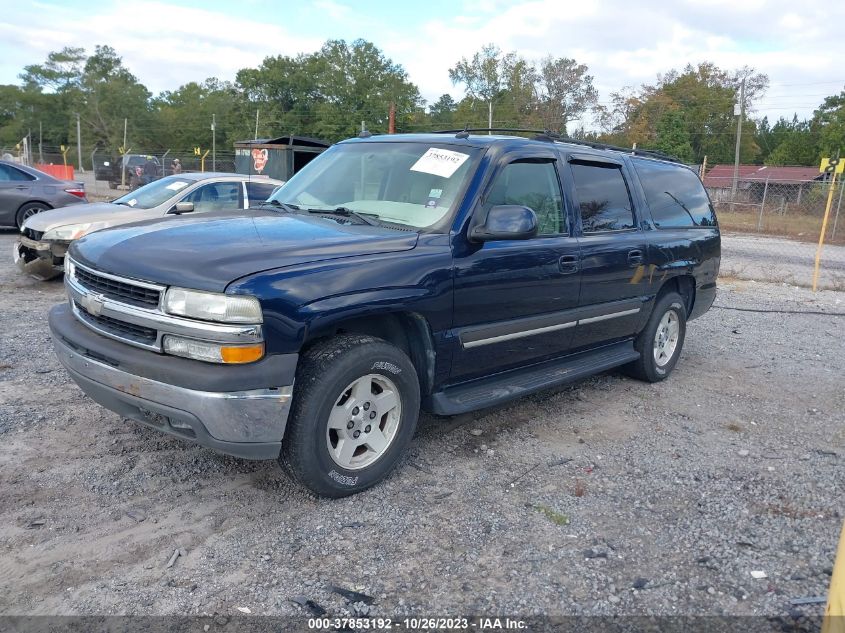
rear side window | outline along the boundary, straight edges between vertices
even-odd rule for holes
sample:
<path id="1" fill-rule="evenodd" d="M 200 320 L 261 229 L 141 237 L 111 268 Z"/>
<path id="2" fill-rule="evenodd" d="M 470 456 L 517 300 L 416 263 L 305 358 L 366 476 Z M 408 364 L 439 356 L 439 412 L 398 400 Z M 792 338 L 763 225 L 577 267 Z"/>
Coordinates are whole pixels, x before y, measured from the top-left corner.
<path id="1" fill-rule="evenodd" d="M 583 233 L 590 233 L 631 229 L 635 228 L 633 209 L 629 192 L 620 167 L 613 164 L 581 162 L 572 162 L 571 167 L 581 216 Z"/>
<path id="2" fill-rule="evenodd" d="M 251 204 L 257 204 L 266 201 L 277 187 L 278 186 L 272 183 L 255 182 L 251 181 L 246 183 L 248 198 Z"/>
<path id="3" fill-rule="evenodd" d="M 13 167 L 6 165 L 0 165 L 0 181 L 31 181 L 36 179 L 33 176 Z"/>
<path id="4" fill-rule="evenodd" d="M 684 167 L 653 161 L 635 160 L 635 167 L 643 188 L 655 225 L 660 228 L 716 227 L 716 217 L 701 181 L 693 172 Z"/>
<path id="5" fill-rule="evenodd" d="M 203 212 L 238 209 L 242 207 L 242 192 L 240 182 L 219 182 L 204 185 L 195 190 L 184 198 L 182 202 L 194 202 L 194 212 Z"/>

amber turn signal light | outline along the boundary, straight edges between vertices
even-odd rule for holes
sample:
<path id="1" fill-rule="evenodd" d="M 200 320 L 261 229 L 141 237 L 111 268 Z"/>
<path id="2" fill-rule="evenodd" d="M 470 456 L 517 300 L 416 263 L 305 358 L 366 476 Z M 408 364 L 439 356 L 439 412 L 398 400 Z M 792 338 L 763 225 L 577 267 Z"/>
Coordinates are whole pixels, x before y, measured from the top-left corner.
<path id="1" fill-rule="evenodd" d="M 264 355 L 264 344 L 260 343 L 255 345 L 243 346 L 221 346 L 220 353 L 223 363 L 230 364 L 240 364 L 253 362 L 261 359 Z"/>

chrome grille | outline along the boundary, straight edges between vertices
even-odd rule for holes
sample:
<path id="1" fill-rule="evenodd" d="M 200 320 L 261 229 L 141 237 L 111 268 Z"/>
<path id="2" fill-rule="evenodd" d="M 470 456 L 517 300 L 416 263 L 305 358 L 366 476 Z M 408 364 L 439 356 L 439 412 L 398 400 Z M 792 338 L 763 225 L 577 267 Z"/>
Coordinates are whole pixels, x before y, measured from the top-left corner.
<path id="1" fill-rule="evenodd" d="M 71 258 L 65 260 L 65 282 L 74 315 L 84 325 L 104 336 L 161 354 L 163 337 L 167 335 L 183 336 L 187 338 L 240 345 L 263 341 L 262 324 L 228 324 L 199 321 L 165 313 L 162 309 L 161 300 L 166 290 L 166 286 L 98 271 L 78 263 Z"/>
<path id="2" fill-rule="evenodd" d="M 76 266 L 74 274 L 75 278 L 88 289 L 93 290 L 105 296 L 133 305 L 157 308 L 160 298 L 160 291 L 117 280 L 97 274 L 89 270 Z"/>
<path id="3" fill-rule="evenodd" d="M 77 302 L 74 302 L 79 314 L 83 320 L 98 329 L 118 337 L 139 343 L 148 344 L 155 344 L 157 337 L 157 330 L 123 321 L 102 315 L 94 315 L 90 313 L 81 305 Z"/>

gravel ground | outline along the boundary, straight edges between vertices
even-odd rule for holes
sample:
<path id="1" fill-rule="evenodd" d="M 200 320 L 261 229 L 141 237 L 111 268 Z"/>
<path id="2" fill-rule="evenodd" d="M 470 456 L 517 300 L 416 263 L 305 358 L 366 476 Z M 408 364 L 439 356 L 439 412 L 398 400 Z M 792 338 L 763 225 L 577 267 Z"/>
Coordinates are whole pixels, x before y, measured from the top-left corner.
<path id="1" fill-rule="evenodd" d="M 63 372 L 48 343 L 46 311 L 64 298 L 61 284 L 29 281 L 4 262 L 0 268 L 0 439 L 0 614 L 240 614 L 306 615 L 291 599 L 307 597 L 337 616 L 357 610 L 328 586 L 336 585 L 373 596 L 370 615 L 432 614 L 632 614 L 786 615 L 792 598 L 825 595 L 845 506 L 845 414 L 843 317 L 714 309 L 689 326 L 684 354 L 671 380 L 651 386 L 610 373 L 558 391 L 525 398 L 505 407 L 455 418 L 424 417 L 407 459 L 387 481 L 364 494 L 338 501 L 316 499 L 290 483 L 274 463 L 238 461 L 126 422 L 88 400 Z M 845 294 L 724 279 L 717 302 L 736 309 L 845 311 Z M 10 252 L 13 232 L 0 233 L 0 253 Z M 806 615 L 819 615 L 822 605 L 799 607 Z M 183 554 L 167 568 L 175 549 Z"/>
<path id="2" fill-rule="evenodd" d="M 733 233 L 724 233 L 722 237 L 722 255 L 721 267 L 722 273 L 741 278 L 811 287 L 812 283 L 817 247 L 816 243 L 799 241 L 780 237 Z M 845 246 L 833 244 L 825 244 L 823 248 L 818 282 L 819 288 L 845 291 Z"/>

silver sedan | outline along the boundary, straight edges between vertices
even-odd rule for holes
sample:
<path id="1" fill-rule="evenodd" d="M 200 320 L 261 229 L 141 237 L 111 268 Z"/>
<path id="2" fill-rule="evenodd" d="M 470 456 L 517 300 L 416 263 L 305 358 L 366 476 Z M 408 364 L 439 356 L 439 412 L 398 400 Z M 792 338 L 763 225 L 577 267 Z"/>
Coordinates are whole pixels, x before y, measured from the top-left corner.
<path id="1" fill-rule="evenodd" d="M 65 254 L 71 242 L 91 232 L 119 225 L 181 213 L 247 209 L 266 200 L 282 181 L 262 177 L 217 173 L 189 173 L 162 178 L 109 202 L 91 203 L 41 212 L 26 219 L 21 229 L 21 234 L 14 247 L 13 257 L 19 269 L 39 279 L 45 280 L 62 274 Z"/>
<path id="2" fill-rule="evenodd" d="M 41 171 L 22 164 L 0 160 L 0 226 L 12 226 L 21 227 L 25 220 L 31 216 L 49 209 L 87 203 L 83 182 L 60 180 Z"/>

